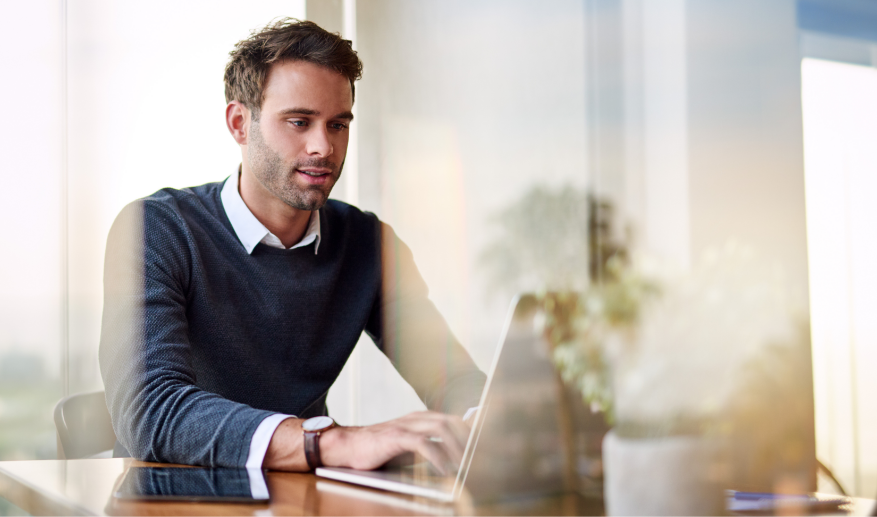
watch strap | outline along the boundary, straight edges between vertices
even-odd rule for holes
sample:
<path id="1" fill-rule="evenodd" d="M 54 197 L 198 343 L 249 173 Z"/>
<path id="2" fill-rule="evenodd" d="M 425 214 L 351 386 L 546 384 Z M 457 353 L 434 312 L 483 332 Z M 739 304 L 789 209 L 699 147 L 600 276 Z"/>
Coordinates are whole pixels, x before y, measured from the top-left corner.
<path id="1" fill-rule="evenodd" d="M 320 431 L 304 431 L 304 450 L 307 463 L 310 469 L 313 470 L 322 466 L 321 457 L 319 447 L 319 439 Z"/>
<path id="2" fill-rule="evenodd" d="M 331 417 L 323 416 L 309 419 L 303 422 L 302 426 L 305 457 L 309 467 L 313 470 L 322 466 L 321 454 L 319 444 L 320 435 L 324 432 L 337 426 L 336 422 Z"/>

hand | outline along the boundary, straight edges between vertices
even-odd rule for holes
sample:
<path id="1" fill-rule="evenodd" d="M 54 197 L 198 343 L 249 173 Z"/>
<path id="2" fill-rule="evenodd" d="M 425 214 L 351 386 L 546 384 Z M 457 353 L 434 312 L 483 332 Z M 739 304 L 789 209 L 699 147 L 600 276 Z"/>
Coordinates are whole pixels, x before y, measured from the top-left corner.
<path id="1" fill-rule="evenodd" d="M 469 427 L 459 417 L 428 411 L 409 414 L 394 420 L 366 427 L 337 427 L 323 433 L 320 438 L 321 460 L 327 466 L 338 466 L 366 470 L 378 468 L 393 458 L 408 452 L 418 453 L 425 457 L 443 473 L 455 472 L 460 465 L 469 435 Z"/>

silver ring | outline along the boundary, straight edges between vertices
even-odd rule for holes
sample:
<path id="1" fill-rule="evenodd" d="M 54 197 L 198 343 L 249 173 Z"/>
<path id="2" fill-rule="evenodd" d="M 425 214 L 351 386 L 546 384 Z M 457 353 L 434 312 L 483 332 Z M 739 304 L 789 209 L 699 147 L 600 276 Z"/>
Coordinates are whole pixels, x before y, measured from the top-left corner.
<path id="1" fill-rule="evenodd" d="M 441 437 L 435 436 L 431 436 L 427 438 L 429 441 L 439 443 L 443 443 L 443 439 Z"/>

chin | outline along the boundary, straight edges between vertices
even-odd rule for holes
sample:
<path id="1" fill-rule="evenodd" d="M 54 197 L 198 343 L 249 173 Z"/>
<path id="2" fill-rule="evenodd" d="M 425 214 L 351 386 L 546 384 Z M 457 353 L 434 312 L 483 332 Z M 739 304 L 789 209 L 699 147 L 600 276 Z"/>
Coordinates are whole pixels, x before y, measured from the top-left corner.
<path id="1" fill-rule="evenodd" d="M 329 194 L 323 195 L 322 194 L 318 196 L 302 196 L 291 199 L 286 199 L 285 202 L 290 206 L 299 210 L 313 211 L 321 209 L 325 205 L 328 200 Z"/>

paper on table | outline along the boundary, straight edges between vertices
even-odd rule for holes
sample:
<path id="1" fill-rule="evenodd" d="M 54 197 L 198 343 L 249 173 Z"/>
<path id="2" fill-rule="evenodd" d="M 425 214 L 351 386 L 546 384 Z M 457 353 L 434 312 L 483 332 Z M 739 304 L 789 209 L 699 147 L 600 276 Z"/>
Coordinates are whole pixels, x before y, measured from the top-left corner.
<path id="1" fill-rule="evenodd" d="M 784 507 L 792 507 L 805 508 L 809 510 L 836 510 L 852 501 L 848 498 L 839 496 L 819 497 L 809 494 L 784 494 L 749 492 L 744 492 L 728 490 L 726 508 L 730 512 L 765 512 Z"/>

